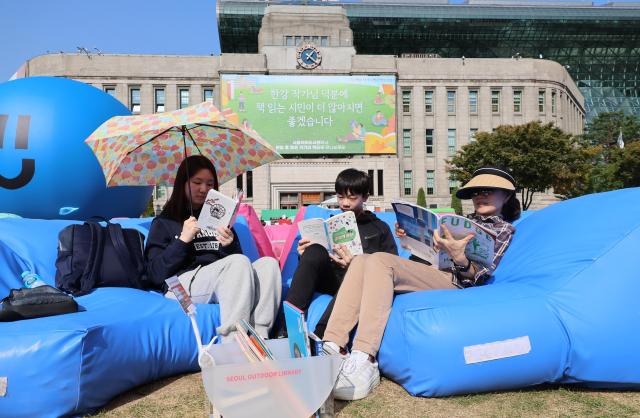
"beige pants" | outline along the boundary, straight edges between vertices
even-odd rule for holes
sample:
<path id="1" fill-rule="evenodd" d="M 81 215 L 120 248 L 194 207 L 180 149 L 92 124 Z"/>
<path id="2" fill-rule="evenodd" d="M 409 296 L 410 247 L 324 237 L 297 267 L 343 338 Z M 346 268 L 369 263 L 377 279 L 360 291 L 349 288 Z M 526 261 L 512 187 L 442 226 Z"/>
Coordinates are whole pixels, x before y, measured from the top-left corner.
<path id="1" fill-rule="evenodd" d="M 324 340 L 333 342 L 344 348 L 348 341 L 350 332 L 358 323 L 358 329 L 352 349 L 376 356 L 382 339 L 395 293 L 404 293 L 422 290 L 447 289 L 458 289 L 451 283 L 451 273 L 438 270 L 430 266 L 409 260 L 387 253 L 362 254 L 353 259 L 336 297 L 336 301 L 324 335 Z"/>

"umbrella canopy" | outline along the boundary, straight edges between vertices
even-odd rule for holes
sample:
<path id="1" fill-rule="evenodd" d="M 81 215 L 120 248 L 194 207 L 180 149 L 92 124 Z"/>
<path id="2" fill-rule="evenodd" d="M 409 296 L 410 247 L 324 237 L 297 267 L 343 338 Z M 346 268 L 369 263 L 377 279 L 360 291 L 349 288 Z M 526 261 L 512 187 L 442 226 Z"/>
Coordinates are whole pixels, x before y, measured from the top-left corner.
<path id="1" fill-rule="evenodd" d="M 282 158 L 269 143 L 264 140 L 254 131 L 241 128 L 227 120 L 217 108 L 208 101 L 196 105 L 170 112 L 144 115 L 116 116 L 106 121 L 85 141 L 93 151 L 102 167 L 108 186 L 172 184 L 178 167 L 186 155 L 202 154 L 212 161 L 216 169 L 219 183 L 223 183 L 245 172 L 272 161 Z"/>

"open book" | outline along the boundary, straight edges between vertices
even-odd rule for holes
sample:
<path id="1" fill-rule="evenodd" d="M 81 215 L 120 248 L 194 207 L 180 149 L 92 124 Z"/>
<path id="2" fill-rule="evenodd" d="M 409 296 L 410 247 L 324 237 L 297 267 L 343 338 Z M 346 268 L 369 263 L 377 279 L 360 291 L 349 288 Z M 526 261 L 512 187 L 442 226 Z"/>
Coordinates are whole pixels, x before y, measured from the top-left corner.
<path id="1" fill-rule="evenodd" d="M 303 220 L 298 223 L 298 227 L 300 231 L 301 237 L 324 246 L 332 254 L 334 245 L 345 245 L 350 251 L 353 256 L 363 254 L 363 249 L 357 225 L 355 214 L 351 211 L 347 211 L 333 216 L 328 219 L 315 218 Z"/>
<path id="2" fill-rule="evenodd" d="M 221 226 L 225 227 L 233 225 L 243 196 L 242 191 L 238 191 L 237 196 L 233 198 L 227 196 L 213 189 L 208 192 L 198 220 L 198 224 L 200 228 L 214 234 L 217 237 L 217 228 Z"/>
<path id="3" fill-rule="evenodd" d="M 447 213 L 437 213 L 411 203 L 402 201 L 393 201 L 392 205 L 394 209 L 399 227 L 405 231 L 406 236 L 401 238 L 401 244 L 409 249 L 412 254 L 431 263 L 435 267 L 439 269 L 446 269 L 452 267 L 452 261 L 446 251 L 435 251 L 433 237 L 436 230 L 442 225 L 446 225 L 447 228 L 456 239 L 465 238 L 470 232 L 476 235 L 470 240 L 465 249 L 465 254 L 468 259 L 484 266 L 491 266 L 494 256 L 495 237 L 494 233 L 469 219 L 458 215 Z"/>

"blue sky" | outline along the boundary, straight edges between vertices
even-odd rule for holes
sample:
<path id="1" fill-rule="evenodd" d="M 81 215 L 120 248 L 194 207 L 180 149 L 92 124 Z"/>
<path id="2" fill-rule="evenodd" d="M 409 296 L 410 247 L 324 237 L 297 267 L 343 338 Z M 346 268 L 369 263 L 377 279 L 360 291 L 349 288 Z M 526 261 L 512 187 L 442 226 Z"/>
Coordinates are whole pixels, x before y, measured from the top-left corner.
<path id="1" fill-rule="evenodd" d="M 215 0 L 0 0 L 0 82 L 7 81 L 26 59 L 48 52 L 76 52 L 79 45 L 92 51 L 95 46 L 105 53 L 122 53 L 193 54 L 198 55 L 219 54 L 218 32 L 215 11 Z"/>
<path id="2" fill-rule="evenodd" d="M 27 59 L 48 52 L 76 52 L 78 46 L 93 50 L 94 46 L 106 53 L 122 53 L 193 54 L 198 55 L 219 54 L 219 44 L 214 0 L 0 0 L 0 82 L 7 80 Z M 598 0 L 597 4 L 607 2 Z M 453 4 L 459 0 L 450 0 Z"/>

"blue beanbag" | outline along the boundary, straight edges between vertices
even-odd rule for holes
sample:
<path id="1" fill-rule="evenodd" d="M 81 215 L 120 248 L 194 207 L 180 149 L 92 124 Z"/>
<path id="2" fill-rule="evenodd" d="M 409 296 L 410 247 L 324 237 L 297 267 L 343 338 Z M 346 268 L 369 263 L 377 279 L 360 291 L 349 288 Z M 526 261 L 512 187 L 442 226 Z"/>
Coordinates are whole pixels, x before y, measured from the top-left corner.
<path id="1" fill-rule="evenodd" d="M 437 396 L 518 388 L 544 383 L 573 383 L 602 388 L 640 388 L 640 335 L 637 331 L 640 314 L 637 301 L 640 288 L 637 258 L 640 247 L 640 189 L 634 188 L 583 197 L 555 204 L 535 213 L 518 223 L 513 242 L 495 273 L 492 283 L 478 288 L 418 292 L 396 296 L 379 353 L 380 368 L 384 374 L 403 385 L 411 395 Z"/>
<path id="2" fill-rule="evenodd" d="M 189 320 L 175 301 L 166 299 L 160 293 L 121 288 L 99 288 L 90 294 L 76 299 L 83 311 L 78 313 L 0 324 L 0 378 L 7 377 L 6 396 L 0 396 L 0 416 L 20 417 L 77 415 L 91 412 L 104 405 L 119 393 L 166 376 L 198 370 L 196 341 Z M 58 231 L 74 221 L 18 219 L 0 219 L 0 296 L 8 295 L 9 289 L 21 287 L 20 273 L 25 270 L 35 271 L 49 284 L 54 285 Z M 219 323 L 219 305 L 198 305 L 197 319 L 204 343 L 211 340 Z M 253 260 L 257 257 L 257 251 L 243 219 L 239 216 L 236 231 L 246 255 Z M 123 219 L 116 221 L 126 227 L 135 228 L 147 234 L 151 219 Z"/>

